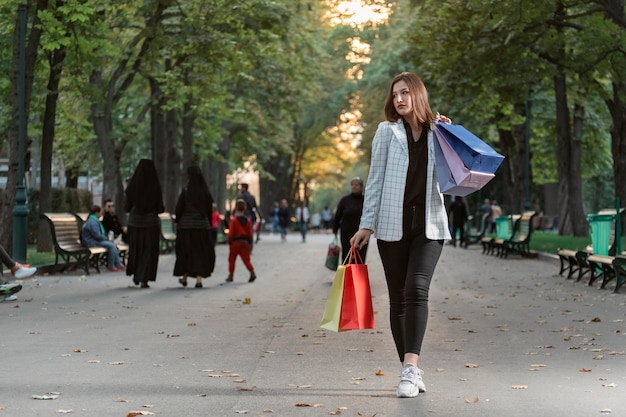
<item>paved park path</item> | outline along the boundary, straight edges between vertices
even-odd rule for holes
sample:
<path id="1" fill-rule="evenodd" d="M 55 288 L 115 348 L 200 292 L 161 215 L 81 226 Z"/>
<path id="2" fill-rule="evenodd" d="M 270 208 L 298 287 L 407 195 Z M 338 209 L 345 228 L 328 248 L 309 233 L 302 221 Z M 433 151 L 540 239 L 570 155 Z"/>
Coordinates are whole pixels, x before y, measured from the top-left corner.
<path id="1" fill-rule="evenodd" d="M 330 235 L 311 233 L 304 244 L 294 232 L 286 243 L 266 234 L 254 248 L 253 261 L 259 279 L 247 284 L 248 273 L 239 260 L 233 284 L 223 283 L 227 273 L 227 245 L 217 246 L 218 260 L 214 276 L 206 279 L 204 289 L 181 288 L 173 274 L 174 256 L 161 256 L 157 281 L 148 289 L 135 288 L 123 273 L 45 275 L 26 280 L 18 301 L 1 303 L 0 417 L 72 416 L 123 417 L 134 411 L 157 416 L 262 416 L 317 417 L 332 415 L 370 417 L 403 416 L 557 417 L 626 416 L 626 296 L 558 277 L 558 263 L 544 259 L 504 259 L 483 255 L 477 246 L 466 249 L 445 247 L 432 284 L 429 326 L 420 362 L 428 391 L 415 399 L 396 399 L 395 390 L 400 370 L 388 324 L 388 297 L 376 246 L 371 244 L 368 259 L 377 330 L 335 333 L 318 328 L 333 273 L 322 266 Z"/>

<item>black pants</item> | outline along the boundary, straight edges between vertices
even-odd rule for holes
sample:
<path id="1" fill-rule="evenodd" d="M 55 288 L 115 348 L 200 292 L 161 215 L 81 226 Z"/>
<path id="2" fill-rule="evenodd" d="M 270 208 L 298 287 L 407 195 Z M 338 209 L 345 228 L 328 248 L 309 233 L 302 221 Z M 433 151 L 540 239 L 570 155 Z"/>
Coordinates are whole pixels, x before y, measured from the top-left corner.
<path id="1" fill-rule="evenodd" d="M 457 237 L 456 239 L 457 230 L 459 230 L 460 242 L 460 246 L 464 246 L 465 240 L 465 228 L 463 224 L 453 224 L 452 231 L 452 241 L 454 246 L 456 246 Z"/>
<path id="2" fill-rule="evenodd" d="M 423 232 L 411 236 L 406 234 L 401 241 L 392 242 L 376 240 L 386 277 L 390 301 L 390 319 L 391 329 L 398 354 L 401 362 L 403 362 L 405 353 L 414 353 L 419 355 L 426 329 L 428 317 L 428 301 L 431 279 L 443 247 L 443 240 L 429 240 Z"/>

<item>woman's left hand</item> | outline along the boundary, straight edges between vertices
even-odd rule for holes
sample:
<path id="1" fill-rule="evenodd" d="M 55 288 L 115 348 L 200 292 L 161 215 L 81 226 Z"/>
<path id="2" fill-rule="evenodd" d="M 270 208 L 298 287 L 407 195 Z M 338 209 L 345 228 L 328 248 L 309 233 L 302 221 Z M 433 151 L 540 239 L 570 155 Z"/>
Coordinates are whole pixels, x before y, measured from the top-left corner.
<path id="1" fill-rule="evenodd" d="M 442 115 L 438 112 L 436 114 L 436 120 L 442 122 L 449 124 L 452 124 L 451 119 L 446 116 Z"/>

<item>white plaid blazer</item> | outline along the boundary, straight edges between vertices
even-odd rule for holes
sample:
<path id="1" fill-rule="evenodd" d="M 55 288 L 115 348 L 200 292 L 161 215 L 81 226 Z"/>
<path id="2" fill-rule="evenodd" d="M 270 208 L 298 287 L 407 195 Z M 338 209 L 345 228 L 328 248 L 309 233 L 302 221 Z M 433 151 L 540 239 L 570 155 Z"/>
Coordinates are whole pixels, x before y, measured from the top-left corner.
<path id="1" fill-rule="evenodd" d="M 365 191 L 364 205 L 359 227 L 373 230 L 377 239 L 388 241 L 399 241 L 402 237 L 403 213 L 403 205 L 409 161 L 409 154 L 406 131 L 400 118 L 397 122 L 384 122 L 380 123 L 373 140 L 370 170 Z M 428 157 L 426 189 L 426 237 L 433 240 L 451 239 L 443 196 L 439 190 L 439 186 L 436 176 L 433 136 L 432 129 L 427 136 Z"/>

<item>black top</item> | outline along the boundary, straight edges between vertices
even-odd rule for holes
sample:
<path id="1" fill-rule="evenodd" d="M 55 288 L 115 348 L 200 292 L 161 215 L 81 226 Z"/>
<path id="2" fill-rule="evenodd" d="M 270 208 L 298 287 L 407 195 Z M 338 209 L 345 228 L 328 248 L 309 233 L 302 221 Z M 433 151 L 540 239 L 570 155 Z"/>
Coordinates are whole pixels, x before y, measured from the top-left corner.
<path id="1" fill-rule="evenodd" d="M 364 202 L 364 196 L 361 194 L 349 194 L 341 199 L 336 210 L 333 228 L 333 234 L 336 234 L 339 229 L 341 229 L 342 233 L 346 233 L 352 235 L 358 231 L 361 216 Z"/>
<path id="2" fill-rule="evenodd" d="M 110 230 L 114 232 L 115 237 L 123 233 L 123 229 L 119 222 L 118 216 L 112 214 L 108 212 L 105 212 L 102 219 L 102 224 L 107 234 Z"/>
<path id="3" fill-rule="evenodd" d="M 423 129 L 419 141 L 413 139 L 412 131 L 408 123 L 404 121 L 404 125 L 407 135 L 409 153 L 409 165 L 407 175 L 407 179 L 404 197 L 404 218 L 403 230 L 413 233 L 425 231 L 425 210 L 428 151 L 427 141 L 428 133 L 428 129 Z"/>

